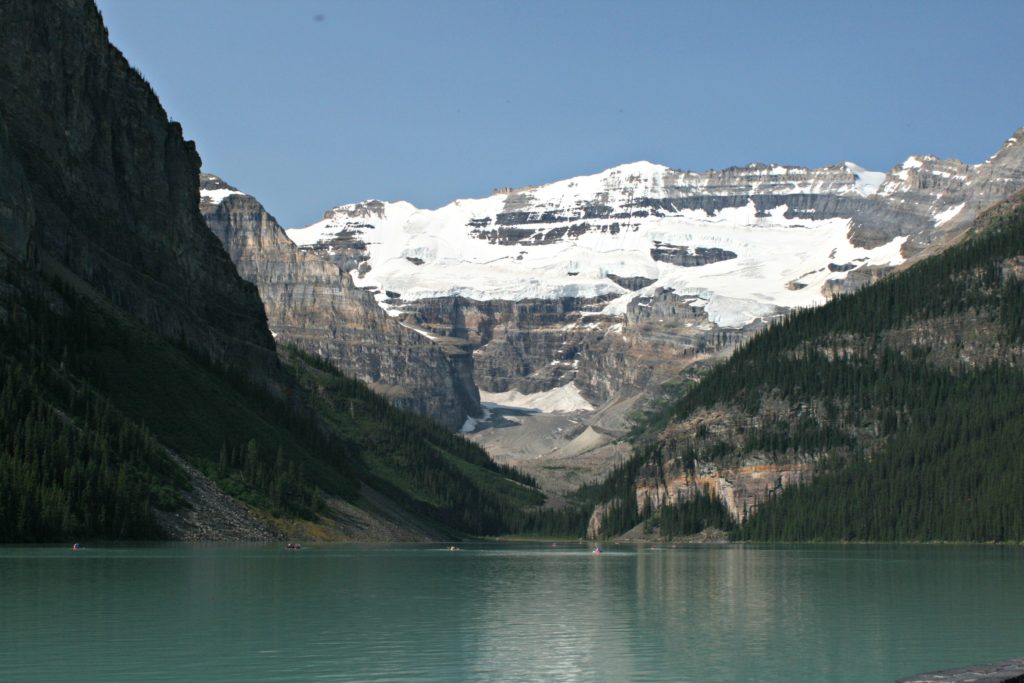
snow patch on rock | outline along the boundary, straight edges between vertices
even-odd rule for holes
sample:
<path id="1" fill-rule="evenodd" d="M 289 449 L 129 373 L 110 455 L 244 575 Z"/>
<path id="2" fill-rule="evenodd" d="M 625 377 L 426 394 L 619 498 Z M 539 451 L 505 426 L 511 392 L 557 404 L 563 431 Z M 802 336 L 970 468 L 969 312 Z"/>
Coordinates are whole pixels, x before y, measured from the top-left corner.
<path id="1" fill-rule="evenodd" d="M 219 204 L 227 197 L 233 195 L 242 195 L 246 194 L 240 191 L 226 188 L 209 190 L 207 189 L 201 189 L 200 192 L 201 200 L 205 200 L 215 204 Z"/>
<path id="2" fill-rule="evenodd" d="M 594 410 L 595 406 L 585 399 L 574 384 L 570 383 L 547 391 L 527 394 L 523 394 L 514 390 L 506 392 L 480 392 L 481 402 L 488 408 L 509 407 L 532 410 L 544 413 L 565 413 L 584 410 L 589 411 Z"/>

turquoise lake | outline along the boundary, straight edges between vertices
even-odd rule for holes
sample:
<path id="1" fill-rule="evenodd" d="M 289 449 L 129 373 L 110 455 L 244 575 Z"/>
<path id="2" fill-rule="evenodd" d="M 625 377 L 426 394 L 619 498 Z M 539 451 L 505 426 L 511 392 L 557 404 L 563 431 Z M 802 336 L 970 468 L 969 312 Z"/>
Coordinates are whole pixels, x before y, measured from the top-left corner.
<path id="1" fill-rule="evenodd" d="M 322 545 L 291 552 L 278 545 L 165 544 L 94 547 L 0 546 L 0 681 L 835 681 L 886 681 L 923 671 L 1024 656 L 1024 548 L 1007 546 L 606 546 L 603 555 L 593 555 L 586 544 L 468 544 L 457 552 L 430 545 L 372 546 Z"/>

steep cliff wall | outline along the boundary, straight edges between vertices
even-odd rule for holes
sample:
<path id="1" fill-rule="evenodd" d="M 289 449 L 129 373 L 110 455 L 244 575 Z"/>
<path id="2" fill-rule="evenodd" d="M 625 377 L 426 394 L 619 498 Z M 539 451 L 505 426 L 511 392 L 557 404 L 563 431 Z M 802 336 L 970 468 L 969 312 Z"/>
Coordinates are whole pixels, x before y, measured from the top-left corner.
<path id="1" fill-rule="evenodd" d="M 181 343 L 211 360 L 263 381 L 273 374 L 278 362 L 256 288 L 239 278 L 233 264 L 205 225 L 198 209 L 198 175 L 200 160 L 191 142 L 183 140 L 180 125 L 171 122 L 147 83 L 109 42 L 97 8 L 86 0 L 5 0 L 0 6 L 0 143 L 0 241 L 12 257 L 45 271 L 68 275 L 166 338 Z"/>
<path id="2" fill-rule="evenodd" d="M 288 238 L 281 227 L 256 199 L 239 191 L 213 175 L 203 174 L 200 209 L 208 225 L 221 242 L 243 277 L 257 286 L 264 304 L 271 330 L 279 343 L 291 344 L 329 360 L 348 375 L 364 380 L 398 406 L 431 417 L 453 429 L 461 427 L 468 417 L 480 415 L 479 395 L 472 381 L 472 357 L 460 340 L 443 340 L 413 331 L 386 315 L 369 292 L 354 287 L 350 276 L 328 261 L 299 250 Z"/>
<path id="3" fill-rule="evenodd" d="M 854 290 L 895 269 L 955 242 L 978 212 L 1024 186 L 1024 130 L 1011 137 L 991 159 L 976 165 L 916 155 L 887 172 L 870 172 L 850 162 L 814 169 L 758 163 L 698 173 L 638 162 L 546 185 L 504 190 L 485 198 L 459 200 L 435 210 L 420 210 L 405 202 L 369 201 L 330 209 L 319 223 L 289 232 L 297 243 L 351 273 L 356 283 L 371 289 L 380 305 L 411 325 L 467 340 L 475 351 L 475 380 L 483 391 L 535 393 L 572 383 L 594 404 L 642 393 L 700 359 L 721 354 L 792 309 L 819 305 L 838 293 Z"/>
<path id="4" fill-rule="evenodd" d="M 721 500 L 749 538 L 894 540 L 925 539 L 1002 540 L 1018 538 L 1021 464 L 1019 443 L 1024 342 L 1021 288 L 1024 258 L 1024 191 L 981 213 L 962 242 L 889 278 L 812 311 L 804 311 L 753 340 L 649 422 L 648 459 L 632 473 L 637 509 L 654 510 L 688 500 L 705 488 Z M 609 506 L 597 510 L 591 526 L 597 529 Z M 785 490 L 806 483 L 797 493 Z"/>

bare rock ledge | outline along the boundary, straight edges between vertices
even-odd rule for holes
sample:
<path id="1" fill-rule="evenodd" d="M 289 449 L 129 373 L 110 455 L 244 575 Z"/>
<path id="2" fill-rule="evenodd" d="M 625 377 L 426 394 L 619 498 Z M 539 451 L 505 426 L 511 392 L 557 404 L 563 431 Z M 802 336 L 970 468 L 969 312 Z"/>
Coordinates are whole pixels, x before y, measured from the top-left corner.
<path id="1" fill-rule="evenodd" d="M 979 665 L 921 674 L 898 679 L 897 683 L 1001 683 L 1024 682 L 1024 658 L 1017 658 L 994 663 Z"/>

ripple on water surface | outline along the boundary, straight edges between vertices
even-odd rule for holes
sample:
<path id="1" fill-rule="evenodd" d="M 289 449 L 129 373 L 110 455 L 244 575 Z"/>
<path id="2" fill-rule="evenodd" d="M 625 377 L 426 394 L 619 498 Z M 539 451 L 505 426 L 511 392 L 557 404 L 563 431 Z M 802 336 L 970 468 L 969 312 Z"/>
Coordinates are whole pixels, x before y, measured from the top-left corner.
<path id="1" fill-rule="evenodd" d="M 1024 608 L 1024 550 L 1018 547 L 934 546 L 655 547 L 611 546 L 595 556 L 587 544 L 470 544 L 453 553 L 444 546 L 315 546 L 296 552 L 275 546 L 178 544 L 84 548 L 75 554 L 65 547 L 0 547 L 0 680 L 133 681 L 137 680 L 532 681 L 654 681 L 759 680 L 891 681 L 899 675 L 1020 655 L 1024 637 L 1019 616 Z"/>

